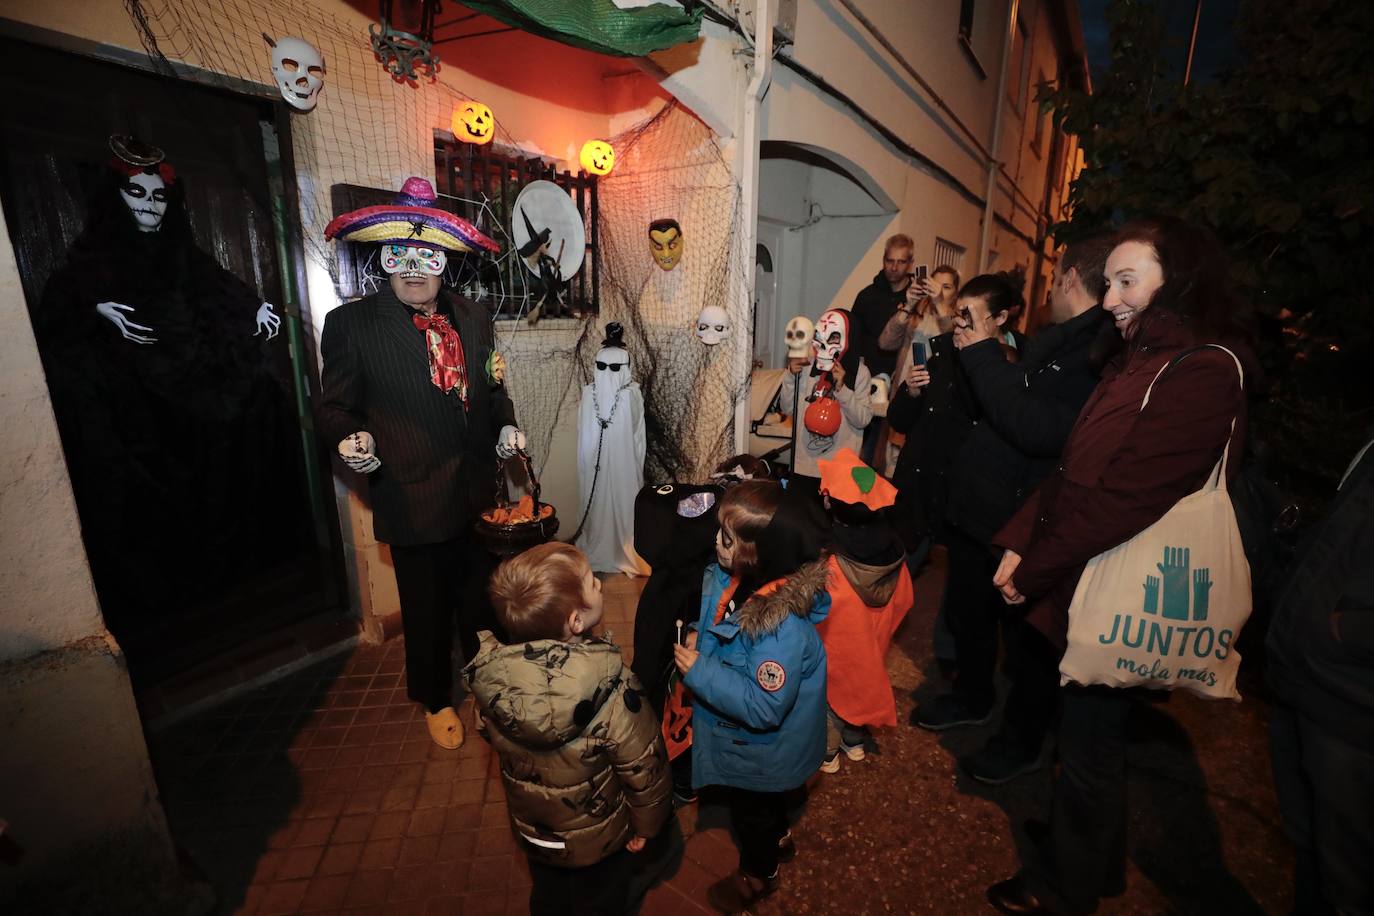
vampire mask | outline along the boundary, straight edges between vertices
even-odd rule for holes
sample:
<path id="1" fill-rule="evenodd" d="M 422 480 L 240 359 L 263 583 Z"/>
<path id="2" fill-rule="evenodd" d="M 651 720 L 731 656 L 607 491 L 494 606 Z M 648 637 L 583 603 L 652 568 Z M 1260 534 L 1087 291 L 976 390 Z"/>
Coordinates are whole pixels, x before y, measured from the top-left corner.
<path id="1" fill-rule="evenodd" d="M 382 268 L 386 274 L 442 276 L 446 267 L 447 254 L 443 249 L 392 244 L 386 244 L 381 247 L 380 259 Z"/>
<path id="2" fill-rule="evenodd" d="M 823 371 L 829 371 L 837 361 L 841 360 L 847 351 L 849 334 L 849 312 L 838 309 L 830 309 L 823 313 L 816 323 L 812 341 L 812 348 L 816 366 Z"/>
<path id="3" fill-rule="evenodd" d="M 283 37 L 275 41 L 264 33 L 263 38 L 271 48 L 271 67 L 274 81 L 284 100 L 295 109 L 308 112 L 316 107 L 323 87 L 325 72 L 324 58 L 316 48 L 302 39 L 294 37 Z"/>
<path id="4" fill-rule="evenodd" d="M 651 254 L 656 264 L 664 271 L 672 271 L 682 258 L 685 242 L 680 225 L 673 219 L 660 219 L 649 224 L 648 234 Z"/>

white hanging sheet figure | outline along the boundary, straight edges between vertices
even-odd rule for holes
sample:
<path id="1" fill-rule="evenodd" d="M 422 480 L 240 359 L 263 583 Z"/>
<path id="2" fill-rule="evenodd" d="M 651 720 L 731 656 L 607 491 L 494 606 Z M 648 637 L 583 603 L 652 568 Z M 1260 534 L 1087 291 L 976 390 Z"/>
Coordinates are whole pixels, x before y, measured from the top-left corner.
<path id="1" fill-rule="evenodd" d="M 595 572 L 622 572 L 632 576 L 649 574 L 649 567 L 633 549 L 635 499 L 643 484 L 646 437 L 642 391 L 632 376 L 628 352 L 624 346 L 622 325 L 611 321 L 597 356 L 592 383 L 584 386 L 579 411 L 578 463 L 581 501 L 586 517 L 575 543 L 586 555 Z"/>

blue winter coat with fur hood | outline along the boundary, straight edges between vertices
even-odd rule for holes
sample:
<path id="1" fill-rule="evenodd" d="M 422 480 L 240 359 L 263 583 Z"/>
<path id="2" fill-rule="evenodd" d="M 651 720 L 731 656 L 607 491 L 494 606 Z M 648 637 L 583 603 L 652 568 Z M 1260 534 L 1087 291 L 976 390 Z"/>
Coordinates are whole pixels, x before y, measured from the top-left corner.
<path id="1" fill-rule="evenodd" d="M 733 580 L 718 564 L 711 564 L 705 572 L 697 644 L 700 655 L 683 680 L 693 695 L 693 786 L 722 785 L 767 792 L 785 791 L 799 786 L 818 769 L 826 750 L 826 655 L 814 624 L 825 618 L 830 606 L 825 558 L 800 566 L 775 588 L 764 586 L 720 624 L 713 623 L 722 595 Z"/>

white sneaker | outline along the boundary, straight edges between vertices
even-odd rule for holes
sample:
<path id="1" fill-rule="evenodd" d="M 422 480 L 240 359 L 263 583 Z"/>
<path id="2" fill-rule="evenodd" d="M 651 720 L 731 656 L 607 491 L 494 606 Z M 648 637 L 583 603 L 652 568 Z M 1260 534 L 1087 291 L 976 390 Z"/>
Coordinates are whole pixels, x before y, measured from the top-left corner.
<path id="1" fill-rule="evenodd" d="M 821 773 L 832 774 L 838 773 L 840 766 L 840 755 L 838 751 L 821 763 L 819 768 Z"/>
<path id="2" fill-rule="evenodd" d="M 849 746 L 841 742 L 840 748 L 848 759 L 855 762 L 861 761 L 865 759 L 865 749 L 862 743 L 856 746 Z"/>

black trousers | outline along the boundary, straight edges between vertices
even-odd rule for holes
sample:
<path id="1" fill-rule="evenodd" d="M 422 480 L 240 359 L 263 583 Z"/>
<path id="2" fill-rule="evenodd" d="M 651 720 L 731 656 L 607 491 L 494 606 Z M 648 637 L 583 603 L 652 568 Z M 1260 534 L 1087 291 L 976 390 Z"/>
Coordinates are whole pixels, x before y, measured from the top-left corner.
<path id="1" fill-rule="evenodd" d="M 1353 745 L 1289 707 L 1279 702 L 1272 709 L 1270 722 L 1272 763 L 1280 811 L 1286 832 L 1296 848 L 1295 913 L 1374 913 L 1374 759 L 1374 751 Z"/>
<path id="2" fill-rule="evenodd" d="M 532 879 L 529 907 L 530 916 L 562 916 L 569 913 L 578 916 L 621 916 L 630 910 L 630 885 L 635 865 L 634 854 L 620 849 L 596 864 L 578 868 L 562 868 L 529 859 L 529 868 Z"/>
<path id="3" fill-rule="evenodd" d="M 490 555 L 469 538 L 463 537 L 435 544 L 391 547 L 404 630 L 408 697 L 434 712 L 453 704 L 453 641 L 455 618 L 464 656 L 469 660 L 477 655 L 479 630 L 496 628 L 486 585 L 494 564 Z"/>
<path id="4" fill-rule="evenodd" d="M 958 530 L 950 527 L 947 538 L 948 562 L 945 604 L 948 625 L 953 636 L 956 651 L 957 673 L 954 684 L 955 693 L 973 708 L 982 710 L 992 707 L 996 697 L 994 678 L 997 659 L 999 627 L 1006 606 L 991 581 L 999 563 L 990 548 Z"/>
<path id="5" fill-rule="evenodd" d="M 1003 618 L 1002 629 L 1005 648 L 1004 669 L 1010 683 L 1001 723 L 993 740 L 1010 752 L 1026 758 L 1038 756 L 1058 708 L 1060 694 L 1058 664 L 1061 653 L 1034 627 L 1013 610 Z"/>
<path id="6" fill-rule="evenodd" d="M 1058 911 L 1071 915 L 1095 911 L 1100 897 L 1117 895 L 1125 890 L 1127 803 L 1127 722 L 1133 701 L 1128 693 L 1110 688 L 1070 685 L 1062 688 L 1062 708 L 1058 748 L 1060 771 L 1054 785 L 1048 846 L 1038 861 L 1027 865 L 1027 875 L 1033 890 Z"/>
<path id="7" fill-rule="evenodd" d="M 729 786 L 727 800 L 733 825 L 740 847 L 740 870 L 758 879 L 768 879 L 776 874 L 778 866 L 778 844 L 787 831 L 787 808 L 788 792 L 760 792 Z"/>

